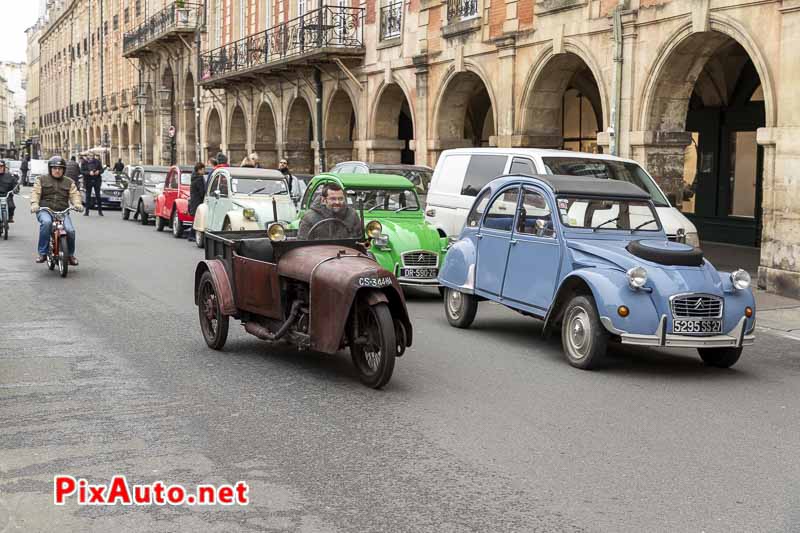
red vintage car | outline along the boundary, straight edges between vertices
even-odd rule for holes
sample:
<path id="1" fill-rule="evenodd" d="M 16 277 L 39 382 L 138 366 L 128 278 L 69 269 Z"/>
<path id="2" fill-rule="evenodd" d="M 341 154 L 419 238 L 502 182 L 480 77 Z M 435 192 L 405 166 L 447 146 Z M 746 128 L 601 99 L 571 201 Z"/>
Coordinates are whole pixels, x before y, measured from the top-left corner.
<path id="1" fill-rule="evenodd" d="M 155 231 L 162 231 L 167 225 L 171 226 L 174 238 L 182 237 L 184 229 L 192 225 L 194 217 L 188 212 L 192 167 L 175 165 L 169 168 L 163 190 L 156 199 L 155 212 Z"/>

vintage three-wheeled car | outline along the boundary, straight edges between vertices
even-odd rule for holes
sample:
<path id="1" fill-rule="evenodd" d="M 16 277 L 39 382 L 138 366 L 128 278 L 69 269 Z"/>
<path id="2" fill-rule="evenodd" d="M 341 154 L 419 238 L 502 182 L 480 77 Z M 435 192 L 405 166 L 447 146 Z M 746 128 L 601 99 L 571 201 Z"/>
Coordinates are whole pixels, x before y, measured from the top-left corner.
<path id="1" fill-rule="evenodd" d="M 391 379 L 395 361 L 411 345 L 412 331 L 402 290 L 393 274 L 385 270 L 366 254 L 366 249 L 357 240 L 305 241 L 287 238 L 284 225 L 277 223 L 269 226 L 269 231 L 255 230 L 205 233 L 206 259 L 198 264 L 195 275 L 195 301 L 198 306 L 201 330 L 210 348 L 220 349 L 225 345 L 230 317 L 240 320 L 248 333 L 267 341 L 285 340 L 299 348 L 332 354 L 347 346 L 362 383 L 378 389 Z"/>
<path id="2" fill-rule="evenodd" d="M 589 178 L 550 176 L 505 176 L 488 183 L 477 197 L 458 241 L 449 250 L 439 280 L 446 288 L 445 313 L 452 326 L 468 327 L 474 318 L 479 300 L 491 300 L 545 321 L 545 331 L 560 324 L 564 352 L 570 364 L 585 369 L 593 367 L 604 354 L 608 340 L 637 345 L 696 348 L 704 362 L 712 366 L 729 367 L 737 361 L 744 346 L 754 343 L 755 307 L 749 274 L 743 270 L 727 273 L 718 272 L 703 256 L 701 249 L 668 240 L 648 193 L 627 182 Z"/>

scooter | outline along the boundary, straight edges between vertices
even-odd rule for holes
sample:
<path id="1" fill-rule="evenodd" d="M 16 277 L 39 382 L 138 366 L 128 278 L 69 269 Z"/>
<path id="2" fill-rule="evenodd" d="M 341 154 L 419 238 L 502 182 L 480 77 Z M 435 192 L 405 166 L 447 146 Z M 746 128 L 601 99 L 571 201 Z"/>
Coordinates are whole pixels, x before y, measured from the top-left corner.
<path id="1" fill-rule="evenodd" d="M 67 236 L 64 221 L 68 213 L 73 210 L 77 211 L 75 207 L 70 207 L 62 211 L 56 212 L 46 207 L 39 208 L 48 212 L 52 215 L 53 220 L 51 236 L 47 256 L 47 263 L 49 270 L 54 270 L 57 265 L 62 278 L 67 277 L 69 266 L 69 260 Z"/>

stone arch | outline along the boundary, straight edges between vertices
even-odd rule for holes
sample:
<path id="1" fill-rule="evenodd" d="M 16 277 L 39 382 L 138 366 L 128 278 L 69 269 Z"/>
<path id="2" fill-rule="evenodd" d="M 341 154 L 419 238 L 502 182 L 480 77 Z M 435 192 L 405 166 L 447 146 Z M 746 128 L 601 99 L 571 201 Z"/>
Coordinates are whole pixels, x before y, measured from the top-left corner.
<path id="1" fill-rule="evenodd" d="M 465 64 L 466 71 L 456 72 L 454 67 L 450 68 L 441 85 L 435 102 L 433 126 L 433 138 L 438 141 L 439 151 L 449 148 L 480 146 L 489 146 L 490 137 L 494 136 L 498 128 L 495 114 L 496 100 L 486 77 L 475 64 Z"/>
<path id="2" fill-rule="evenodd" d="M 131 143 L 129 126 L 127 122 L 122 122 L 120 130 L 120 155 L 123 159 L 123 163 L 129 164 L 133 159 L 130 151 L 130 147 Z"/>
<path id="3" fill-rule="evenodd" d="M 260 104 L 257 111 L 254 129 L 255 133 L 254 138 L 254 148 L 259 157 L 260 165 L 266 168 L 277 168 L 277 130 L 275 117 L 273 107 L 268 101 L 264 100 Z"/>
<path id="4" fill-rule="evenodd" d="M 354 159 L 354 142 L 357 138 L 357 123 L 355 107 L 351 98 L 346 90 L 339 88 L 330 97 L 326 106 L 325 129 L 324 137 L 325 141 L 326 168 L 330 168 L 340 162 Z"/>
<path id="5" fill-rule="evenodd" d="M 285 147 L 284 156 L 288 161 L 291 168 L 298 173 L 313 174 L 315 170 L 314 153 L 312 146 L 314 138 L 314 124 L 311 105 L 304 95 L 296 98 L 290 103 L 289 110 L 286 116 L 285 137 Z"/>
<path id="6" fill-rule="evenodd" d="M 142 145 L 141 135 L 142 131 L 141 125 L 139 121 L 133 121 L 131 129 L 131 136 L 130 141 L 132 149 L 131 155 L 131 159 L 136 161 L 137 164 L 143 164 Z"/>
<path id="7" fill-rule="evenodd" d="M 156 93 L 152 86 L 148 84 L 147 93 L 148 98 L 144 110 L 144 116 L 142 144 L 142 149 L 144 164 L 150 165 L 154 164 L 154 153 L 158 137 L 157 132 L 157 108 Z"/>
<path id="8" fill-rule="evenodd" d="M 642 89 L 640 100 L 639 129 L 643 131 L 656 131 L 662 116 L 667 110 L 665 106 L 669 100 L 674 100 L 673 104 L 682 107 L 687 106 L 694 85 L 687 87 L 686 83 L 692 79 L 696 80 L 712 52 L 725 42 L 724 36 L 738 43 L 746 52 L 753 63 L 763 87 L 766 127 L 774 127 L 776 123 L 774 86 L 764 55 L 755 42 L 739 24 L 727 17 L 717 14 L 711 14 L 709 22 L 709 31 L 693 33 L 691 21 L 676 30 L 664 43 Z M 670 85 L 677 89 L 682 98 L 669 98 Z M 680 125 L 668 122 L 664 125 L 680 130 Z M 690 74 L 682 83 L 680 79 L 682 71 Z M 686 54 L 695 46 L 693 53 Z M 708 36 L 710 42 L 705 42 Z"/>
<path id="9" fill-rule="evenodd" d="M 222 124 L 219 110 L 215 107 L 211 107 L 207 115 L 206 124 L 205 146 L 206 150 L 206 159 L 215 157 L 222 147 Z"/>
<path id="10" fill-rule="evenodd" d="M 182 158 L 184 162 L 193 162 L 197 159 L 196 146 L 197 141 L 196 136 L 196 131 L 195 116 L 196 112 L 195 99 L 195 86 L 192 73 L 189 71 L 186 76 L 183 91 L 183 103 L 182 107 L 183 125 L 183 134 L 180 136 L 182 140 Z"/>
<path id="11" fill-rule="evenodd" d="M 111 129 L 111 160 L 112 166 L 117 160 L 117 159 L 122 157 L 120 137 L 118 124 L 114 123 Z"/>
<path id="12" fill-rule="evenodd" d="M 529 146 L 595 151 L 597 132 L 602 131 L 607 123 L 607 104 L 605 87 L 598 68 L 590 55 L 573 43 L 565 43 L 565 53 L 553 54 L 552 46 L 544 51 L 529 74 L 521 100 L 518 131 L 523 135 L 523 144 Z"/>
<path id="13" fill-rule="evenodd" d="M 762 56 L 752 40 L 736 24 L 726 18 L 712 15 L 707 32 L 693 32 L 691 23 L 684 24 L 665 42 L 644 85 L 638 117 L 641 141 L 633 147 L 635 156 L 644 162 L 672 203 L 693 219 L 702 239 L 759 247 L 761 238 L 762 185 L 768 177 L 763 169 L 774 166 L 774 153 L 758 146 L 756 131 L 774 124 L 774 104 L 773 85 Z"/>
<path id="14" fill-rule="evenodd" d="M 232 166 L 239 166 L 242 161 L 247 155 L 247 122 L 244 111 L 241 105 L 237 104 L 231 114 L 228 131 L 229 132 L 227 145 L 229 162 Z"/>
<path id="15" fill-rule="evenodd" d="M 408 93 L 400 83 L 394 82 L 389 84 L 384 84 L 379 90 L 372 109 L 370 126 L 372 142 L 372 151 L 370 159 L 377 162 L 414 164 L 415 160 L 414 147 L 415 131 L 415 123 L 413 110 Z"/>

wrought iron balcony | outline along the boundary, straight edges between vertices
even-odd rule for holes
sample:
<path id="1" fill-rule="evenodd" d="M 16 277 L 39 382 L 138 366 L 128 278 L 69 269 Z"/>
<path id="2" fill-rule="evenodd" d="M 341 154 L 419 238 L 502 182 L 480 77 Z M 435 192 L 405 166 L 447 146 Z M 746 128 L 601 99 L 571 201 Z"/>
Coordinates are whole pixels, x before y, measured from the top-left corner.
<path id="1" fill-rule="evenodd" d="M 381 8 L 380 15 L 380 39 L 385 40 L 392 39 L 400 36 L 402 29 L 403 1 L 390 4 Z"/>
<path id="2" fill-rule="evenodd" d="M 201 74 L 200 85 L 212 87 L 241 76 L 284 68 L 291 63 L 299 61 L 325 61 L 335 57 L 358 57 L 364 54 L 363 31 L 363 8 L 336 6 L 324 6 L 291 20 L 206 52 L 200 58 Z"/>
<path id="3" fill-rule="evenodd" d="M 447 0 L 447 13 L 449 21 L 460 20 L 478 16 L 478 0 Z"/>
<path id="4" fill-rule="evenodd" d="M 180 33 L 194 33 L 202 21 L 202 4 L 181 2 L 175 2 L 162 9 L 149 18 L 141 25 L 131 32 L 125 33 L 123 37 L 123 57 L 140 57 L 150 52 L 149 45 L 175 36 Z"/>

